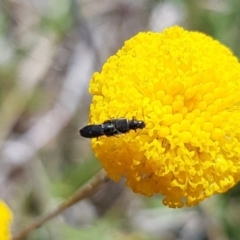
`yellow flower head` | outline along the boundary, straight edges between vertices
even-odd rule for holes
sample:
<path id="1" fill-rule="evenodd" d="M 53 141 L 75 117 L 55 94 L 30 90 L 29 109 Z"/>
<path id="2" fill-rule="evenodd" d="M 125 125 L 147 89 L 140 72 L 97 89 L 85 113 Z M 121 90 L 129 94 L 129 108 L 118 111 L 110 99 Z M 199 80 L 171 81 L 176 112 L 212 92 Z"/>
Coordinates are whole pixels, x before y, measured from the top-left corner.
<path id="1" fill-rule="evenodd" d="M 10 232 L 10 226 L 12 219 L 12 214 L 10 210 L 6 204 L 0 200 L 0 239 L 3 240 L 10 240 L 11 237 Z"/>
<path id="2" fill-rule="evenodd" d="M 145 128 L 112 137 L 103 136 L 92 140 L 92 146 L 95 153 L 110 177 L 117 182 L 123 176 L 125 176 L 127 185 L 135 192 L 150 196 L 157 193 L 164 196 L 163 203 L 170 207 L 193 206 L 213 194 L 225 192 L 239 181 L 240 175 L 240 65 L 236 57 L 224 46 L 217 41 L 201 33 L 187 31 L 175 25 L 161 33 L 146 32 L 140 33 L 126 42 L 122 48 L 104 64 L 102 71 L 94 74 L 90 84 L 90 91 L 93 96 L 90 112 L 90 123 L 99 124 L 112 118 L 122 118 L 132 119 L 133 117 L 146 123 Z"/>

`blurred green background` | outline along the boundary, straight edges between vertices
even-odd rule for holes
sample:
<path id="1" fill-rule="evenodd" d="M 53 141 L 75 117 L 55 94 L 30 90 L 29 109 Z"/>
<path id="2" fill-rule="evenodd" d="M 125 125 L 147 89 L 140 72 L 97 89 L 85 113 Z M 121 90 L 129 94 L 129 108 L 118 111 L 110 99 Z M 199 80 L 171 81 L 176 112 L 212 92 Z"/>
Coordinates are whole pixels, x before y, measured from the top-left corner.
<path id="1" fill-rule="evenodd" d="M 0 139 L 0 198 L 5 200 L 14 212 L 13 233 L 17 232 L 37 217 L 47 212 L 69 196 L 102 168 L 91 151 L 89 140 L 83 139 L 78 134 L 79 128 L 87 124 L 89 107 L 91 97 L 88 92 L 88 83 L 94 71 L 99 71 L 104 62 L 122 46 L 124 41 L 141 31 L 161 31 L 168 26 L 179 25 L 190 30 L 201 31 L 217 39 L 231 49 L 236 56 L 240 57 L 240 0 L 207 0 L 203 1 L 191 0 L 160 1 L 148 0 L 43 0 L 21 0 L 15 1 L 1 0 L 0 5 Z M 169 209 L 162 205 L 160 196 L 149 198 L 135 194 L 124 186 L 124 182 L 117 183 L 107 182 L 92 197 L 77 204 L 35 231 L 27 239 L 32 240 L 75 240 L 79 239 L 94 240 L 128 239 L 135 240 L 215 240 L 240 239 L 240 189 L 238 185 L 226 194 L 211 197 L 195 208 Z"/>

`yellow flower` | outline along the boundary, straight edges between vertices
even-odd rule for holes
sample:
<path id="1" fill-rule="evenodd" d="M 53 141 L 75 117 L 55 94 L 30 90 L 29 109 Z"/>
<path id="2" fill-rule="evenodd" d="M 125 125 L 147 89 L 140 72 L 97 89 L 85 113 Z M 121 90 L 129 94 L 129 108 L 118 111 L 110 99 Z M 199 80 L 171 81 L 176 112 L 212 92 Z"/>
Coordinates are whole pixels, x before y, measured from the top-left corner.
<path id="1" fill-rule="evenodd" d="M 161 33 L 146 32 L 140 33 L 126 42 L 122 48 L 104 64 L 101 72 L 94 74 L 90 84 L 90 92 L 93 96 L 90 112 L 90 123 L 99 124 L 109 119 L 123 117 L 129 119 L 133 117 L 146 123 L 146 128 L 111 137 L 103 136 L 92 140 L 92 148 L 108 174 L 113 180 L 118 181 L 123 175 L 126 179 L 126 184 L 135 192 L 150 196 L 154 194 L 160 194 L 164 195 L 163 203 L 170 207 L 193 206 L 213 194 L 225 192 L 240 180 L 240 65 L 236 57 L 224 46 L 217 41 L 201 33 L 187 31 L 175 25 Z"/>
<path id="2" fill-rule="evenodd" d="M 10 210 L 6 204 L 0 200 L 0 239 L 3 240 L 10 240 L 11 236 L 10 231 L 10 226 L 12 219 L 12 214 Z"/>

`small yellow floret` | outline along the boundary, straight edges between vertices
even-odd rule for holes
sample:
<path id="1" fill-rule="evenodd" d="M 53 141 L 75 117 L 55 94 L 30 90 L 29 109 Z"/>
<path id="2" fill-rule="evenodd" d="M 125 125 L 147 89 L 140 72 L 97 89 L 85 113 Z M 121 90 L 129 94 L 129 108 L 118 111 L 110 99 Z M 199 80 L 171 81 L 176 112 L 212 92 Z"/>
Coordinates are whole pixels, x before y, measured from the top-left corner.
<path id="1" fill-rule="evenodd" d="M 147 124 L 144 129 L 133 131 L 113 137 L 100 137 L 92 140 L 92 146 L 97 158 L 102 162 L 104 168 L 112 179 L 119 181 L 123 175 L 126 179 L 126 184 L 135 192 L 150 196 L 161 193 L 164 197 L 163 203 L 171 207 L 193 206 L 213 194 L 225 192 L 239 181 L 240 177 L 240 65 L 236 57 L 224 46 L 217 41 L 201 33 L 188 31 L 176 26 L 168 29 L 161 33 L 146 32 L 140 33 L 126 42 L 122 48 L 104 64 L 101 72 L 94 74 L 90 84 L 90 92 L 94 95 L 90 110 L 90 122 L 96 124 L 110 119 L 123 117 L 129 119 L 135 118 L 143 121 Z"/>
<path id="2" fill-rule="evenodd" d="M 10 210 L 6 204 L 0 200 L 0 239 L 3 240 L 10 240 L 11 236 L 10 231 L 10 225 L 12 221 L 12 214 Z"/>

